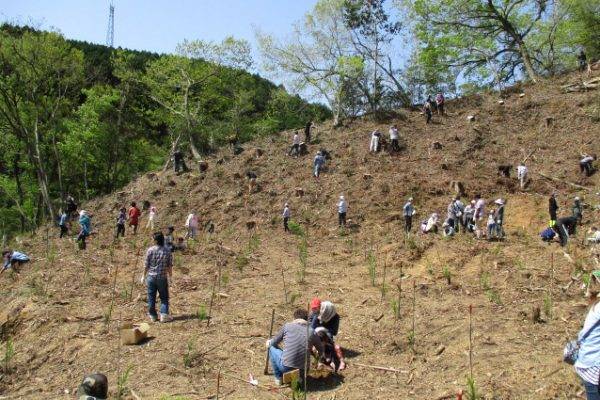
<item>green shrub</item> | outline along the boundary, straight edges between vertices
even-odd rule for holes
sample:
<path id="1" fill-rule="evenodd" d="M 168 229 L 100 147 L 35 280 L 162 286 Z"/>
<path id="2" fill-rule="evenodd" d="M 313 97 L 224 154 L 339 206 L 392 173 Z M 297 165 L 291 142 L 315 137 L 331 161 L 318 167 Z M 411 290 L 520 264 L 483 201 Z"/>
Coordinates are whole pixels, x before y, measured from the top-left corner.
<path id="1" fill-rule="evenodd" d="M 297 236 L 304 237 L 305 233 L 301 225 L 298 223 L 294 221 L 289 221 L 288 223 L 288 227 L 291 233 Z"/>

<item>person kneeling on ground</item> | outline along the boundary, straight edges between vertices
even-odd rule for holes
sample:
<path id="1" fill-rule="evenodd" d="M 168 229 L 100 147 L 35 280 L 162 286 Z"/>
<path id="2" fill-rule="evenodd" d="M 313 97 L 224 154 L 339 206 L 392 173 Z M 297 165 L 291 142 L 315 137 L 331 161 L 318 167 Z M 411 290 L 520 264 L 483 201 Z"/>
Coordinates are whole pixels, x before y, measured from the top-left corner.
<path id="1" fill-rule="evenodd" d="M 592 227 L 589 232 L 591 236 L 587 237 L 587 242 L 592 243 L 600 243 L 600 230 L 596 227 Z"/>
<path id="2" fill-rule="evenodd" d="M 2 269 L 0 272 L 1 274 L 9 268 L 12 268 L 15 272 L 19 273 L 19 267 L 24 264 L 30 261 L 29 257 L 25 254 L 14 250 L 4 250 L 2 253 L 3 262 L 4 262 Z"/>
<path id="3" fill-rule="evenodd" d="M 438 226 L 439 218 L 437 213 L 433 213 L 429 218 L 428 220 L 422 221 L 421 225 L 421 229 L 422 233 L 426 234 L 431 232 L 436 234 L 438 230 Z"/>
<path id="4" fill-rule="evenodd" d="M 271 361 L 271 365 L 274 372 L 276 385 L 281 385 L 283 374 L 296 369 L 300 371 L 300 380 L 304 379 L 304 371 L 306 366 L 310 367 L 310 360 L 306 360 L 307 351 L 314 346 L 317 350 L 318 354 L 323 354 L 323 346 L 321 341 L 315 334 L 313 329 L 309 327 L 307 330 L 308 318 L 307 310 L 302 309 L 296 309 L 293 314 L 294 318 L 293 322 L 286 323 L 274 337 L 266 341 L 266 347 L 269 351 L 269 356 Z M 277 346 L 283 342 L 283 350 Z"/>
<path id="5" fill-rule="evenodd" d="M 449 221 L 451 221 L 449 219 L 445 221 L 442 226 L 443 230 L 443 236 L 446 237 L 451 237 L 455 235 L 455 233 L 456 233 L 454 228 Z"/>
<path id="6" fill-rule="evenodd" d="M 331 368 L 334 372 L 340 370 L 341 361 L 337 353 L 333 338 L 330 332 L 326 328 L 322 327 L 318 327 L 315 329 L 315 333 L 321 341 L 323 345 L 323 355 L 319 359 L 318 369 L 319 368 L 324 365 Z"/>
<path id="7" fill-rule="evenodd" d="M 318 317 L 311 320 L 311 327 L 316 330 L 320 327 L 325 328 L 331 336 L 331 340 L 334 346 L 335 353 L 339 361 L 338 366 L 338 370 L 342 370 L 346 367 L 341 347 L 335 343 L 335 336 L 337 336 L 339 329 L 340 318 L 336 311 L 335 307 L 332 302 L 326 301 L 320 303 L 320 309 Z"/>
<path id="8" fill-rule="evenodd" d="M 593 162 L 597 159 L 597 155 L 591 155 L 583 154 L 582 157 L 579 162 L 580 170 L 583 173 L 588 177 L 592 175 L 594 171 Z"/>
<path id="9" fill-rule="evenodd" d="M 108 395 L 108 381 L 107 377 L 103 374 L 97 373 L 87 375 L 79 386 L 77 390 L 77 400 L 103 400 L 107 399 Z"/>
<path id="10" fill-rule="evenodd" d="M 172 278 L 172 256 L 171 252 L 165 245 L 164 235 L 160 232 L 155 232 L 154 237 L 155 245 L 149 248 L 146 254 L 144 271 L 142 277 L 142 283 L 146 282 L 147 288 L 148 316 L 152 322 L 156 322 L 158 318 L 156 310 L 156 296 L 158 291 L 161 300 L 160 315 L 160 322 L 169 322 L 173 320 L 169 313 L 169 282 Z"/>
<path id="11" fill-rule="evenodd" d="M 548 227 L 540 233 L 540 238 L 541 236 L 542 241 L 550 243 L 551 242 L 552 242 L 556 235 L 555 231 L 551 228 L 553 227 Z"/>

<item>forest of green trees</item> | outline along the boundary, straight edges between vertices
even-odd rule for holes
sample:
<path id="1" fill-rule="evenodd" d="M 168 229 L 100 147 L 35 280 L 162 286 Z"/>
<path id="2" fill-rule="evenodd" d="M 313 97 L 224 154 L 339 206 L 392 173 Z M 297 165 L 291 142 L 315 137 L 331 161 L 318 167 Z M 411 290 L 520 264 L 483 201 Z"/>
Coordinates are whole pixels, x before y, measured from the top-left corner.
<path id="1" fill-rule="evenodd" d="M 46 219 L 54 218 L 68 193 L 81 200 L 119 188 L 131 180 L 136 174 L 161 167 L 169 157 L 174 142 L 190 152 L 190 156 L 201 157 L 224 143 L 243 142 L 260 135 L 267 135 L 291 128 L 300 128 L 310 119 L 318 121 L 331 117 L 329 109 L 321 105 L 309 103 L 257 75 L 246 72 L 252 62 L 248 43 L 228 38 L 221 43 L 195 41 L 181 43 L 175 55 L 161 55 L 145 52 L 114 49 L 99 45 L 68 40 L 56 33 L 5 25 L 0 28 L 0 217 L 0 235 L 33 229 Z"/>
<path id="2" fill-rule="evenodd" d="M 172 54 L 163 55 L 118 49 L 64 39 L 60 34 L 7 25 L 0 27 L 0 235 L 33 229 L 46 219 L 54 217 L 67 192 L 81 199 L 109 192 L 129 182 L 137 173 L 162 167 L 176 143 L 197 159 L 223 144 L 248 141 L 254 137 L 301 126 L 309 119 L 320 121 L 331 118 L 334 127 L 363 114 L 381 116 L 392 110 L 421 102 L 426 95 L 440 90 L 451 96 L 486 90 L 498 90 L 519 80 L 539 81 L 576 69 L 580 52 L 585 51 L 588 61 L 600 59 L 600 0 L 320 0 L 288 31 L 276 35 L 256 29 L 261 69 L 268 77 L 283 82 L 294 95 L 255 74 L 246 72 L 254 65 L 249 42 L 229 37 L 218 43 L 199 40 L 183 41 Z M 298 94 L 327 104 L 310 104 Z"/>

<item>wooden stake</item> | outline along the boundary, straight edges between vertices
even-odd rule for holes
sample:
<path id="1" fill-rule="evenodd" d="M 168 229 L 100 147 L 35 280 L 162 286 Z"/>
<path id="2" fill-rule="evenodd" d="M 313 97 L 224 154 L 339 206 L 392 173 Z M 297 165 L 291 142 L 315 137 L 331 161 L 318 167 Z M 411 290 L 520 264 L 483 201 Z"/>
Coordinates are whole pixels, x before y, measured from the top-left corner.
<path id="1" fill-rule="evenodd" d="M 275 309 L 272 309 L 271 321 L 270 325 L 269 334 L 269 340 L 272 336 L 272 334 L 274 322 Z M 264 372 L 265 375 L 268 375 L 269 361 L 269 349 L 267 349 L 266 355 L 266 359 L 265 363 Z"/>
<path id="2" fill-rule="evenodd" d="M 216 274 L 215 277 L 212 288 L 211 297 L 209 305 L 209 310 L 207 320 L 207 328 L 209 327 L 210 323 L 212 310 L 215 293 L 216 284 L 218 279 L 218 277 Z"/>
<path id="3" fill-rule="evenodd" d="M 387 261 L 388 260 L 384 261 L 383 280 L 381 290 L 381 302 L 383 302 L 385 297 L 386 287 L 385 288 L 386 280 Z"/>
<path id="4" fill-rule="evenodd" d="M 469 360 L 470 378 L 472 381 L 473 377 L 473 372 L 472 351 L 472 305 L 469 305 Z"/>
<path id="5" fill-rule="evenodd" d="M 306 336 L 307 344 L 306 346 L 305 357 L 304 382 L 303 381 L 304 391 L 304 400 L 308 399 L 307 398 L 307 373 L 309 365 L 310 359 L 309 361 L 310 353 L 310 338 L 309 333 L 310 325 L 307 320 Z M 307 304 L 307 308 L 308 316 L 310 313 L 310 303 Z"/>
<path id="6" fill-rule="evenodd" d="M 412 319 L 412 328 L 413 342 L 412 347 L 414 353 L 415 344 L 416 340 L 415 323 L 415 319 L 416 301 L 416 282 L 413 278 L 413 290 Z"/>
<path id="7" fill-rule="evenodd" d="M 352 365 L 379 370 L 383 371 L 399 373 L 407 374 L 410 372 L 408 371 L 385 367 L 358 363 L 352 363 Z"/>
<path id="8" fill-rule="evenodd" d="M 281 273 L 282 277 L 283 287 L 284 294 L 285 304 L 288 304 L 288 297 L 285 280 L 285 276 L 283 268 L 283 263 L 282 265 Z"/>
<path id="9" fill-rule="evenodd" d="M 220 366 L 217 373 L 217 379 L 216 396 L 216 400 L 219 400 L 220 384 Z"/>

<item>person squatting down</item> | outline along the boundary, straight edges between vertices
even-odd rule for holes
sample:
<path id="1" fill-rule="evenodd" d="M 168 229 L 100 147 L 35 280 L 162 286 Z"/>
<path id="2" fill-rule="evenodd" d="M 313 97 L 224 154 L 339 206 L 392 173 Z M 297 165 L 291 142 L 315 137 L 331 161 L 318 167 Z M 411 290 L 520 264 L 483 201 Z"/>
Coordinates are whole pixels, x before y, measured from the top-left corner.
<path id="1" fill-rule="evenodd" d="M 13 250 L 4 250 L 2 253 L 3 265 L 2 269 L 0 273 L 6 272 L 5 271 L 10 268 L 17 273 L 19 273 L 20 267 L 24 264 L 30 261 L 30 259 L 26 254 Z"/>
<path id="2" fill-rule="evenodd" d="M 439 217 L 437 213 L 433 213 L 428 219 L 421 222 L 421 229 L 422 233 L 426 234 L 431 232 L 432 233 L 437 233 L 438 229 Z"/>
<path id="3" fill-rule="evenodd" d="M 305 355 L 314 347 L 317 351 L 319 355 L 323 355 L 323 344 L 315 334 L 313 329 L 308 325 L 308 314 L 306 310 L 302 309 L 296 309 L 293 314 L 294 320 L 285 324 L 275 336 L 267 340 L 265 345 L 269 352 L 269 356 L 272 368 L 274 373 L 276 385 L 281 385 L 283 374 L 298 368 L 299 372 L 300 380 L 304 379 L 305 369 L 311 366 Z M 280 343 L 283 343 L 283 350 L 279 348 Z"/>
<path id="4" fill-rule="evenodd" d="M 591 155 L 583 154 L 581 159 L 580 160 L 579 165 L 581 173 L 585 173 L 586 176 L 589 177 L 593 174 L 594 170 L 593 163 L 597 158 L 597 156 L 595 155 Z"/>
<path id="5" fill-rule="evenodd" d="M 309 322 L 316 333 L 322 341 L 324 346 L 324 357 L 321 358 L 320 363 L 329 366 L 335 371 L 345 370 L 346 365 L 341 347 L 336 343 L 335 339 L 338 334 L 340 322 L 340 318 L 333 303 L 329 301 L 325 301 L 321 302 L 318 298 L 314 298 L 311 302 L 311 313 L 309 317 Z"/>

